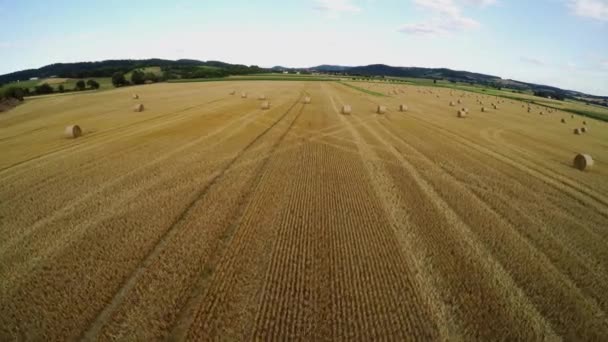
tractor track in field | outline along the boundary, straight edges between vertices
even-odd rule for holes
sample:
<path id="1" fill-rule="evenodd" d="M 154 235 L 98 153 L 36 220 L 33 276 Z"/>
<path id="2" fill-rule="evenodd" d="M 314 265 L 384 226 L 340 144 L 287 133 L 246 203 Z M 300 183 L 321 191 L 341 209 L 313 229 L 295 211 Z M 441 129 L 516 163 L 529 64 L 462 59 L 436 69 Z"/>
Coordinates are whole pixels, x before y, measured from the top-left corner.
<path id="1" fill-rule="evenodd" d="M 91 340 L 95 338 L 106 324 L 108 319 L 120 304 L 122 300 L 135 285 L 140 276 L 145 272 L 152 260 L 160 254 L 164 247 L 176 232 L 175 228 L 186 218 L 189 212 L 239 159 L 243 154 L 280 122 L 284 119 L 299 102 L 299 98 L 282 116 L 258 135 L 248 144 L 223 168 L 202 188 L 198 192 L 183 210 L 174 220 L 149 252 L 140 263 L 135 270 L 124 282 L 109 303 L 99 314 L 82 336 L 84 339 Z"/>
<path id="2" fill-rule="evenodd" d="M 256 119 L 255 114 L 259 114 L 259 110 L 255 110 L 246 114 L 242 117 L 228 123 L 209 133 L 178 147 L 171 150 L 132 170 L 102 184 L 99 184 L 95 190 L 77 198 L 55 211 L 49 216 L 40 219 L 29 226 L 23 233 L 18 236 L 18 240 L 12 239 L 4 241 L 0 244 L 3 248 L 0 252 L 0 257 L 13 245 L 26 238 L 40 227 L 71 213 L 80 205 L 84 203 L 114 186 L 119 184 L 125 180 L 149 169 L 170 158 L 179 153 L 195 147 L 204 141 L 219 136 L 239 122 L 241 124 L 233 130 L 228 135 L 222 136 L 212 144 L 202 150 L 206 150 L 218 145 L 224 141 L 235 135 Z"/>
<path id="3" fill-rule="evenodd" d="M 252 204 L 252 196 L 262 191 L 261 184 L 266 179 L 262 176 L 268 171 L 268 165 L 276 150 L 290 132 L 297 121 L 305 109 L 304 105 L 300 104 L 300 108 L 294 118 L 289 124 L 286 129 L 272 145 L 267 153 L 262 158 L 261 165 L 258 166 L 253 177 L 253 183 L 249 186 L 244 199 L 239 204 L 236 210 L 234 222 L 228 228 L 225 233 L 221 244 L 212 253 L 212 257 L 205 265 L 205 270 L 212 270 L 209 272 L 204 272 L 197 277 L 199 279 L 195 284 L 190 291 L 190 295 L 184 305 L 180 308 L 176 320 L 168 330 L 170 331 L 169 335 L 171 339 L 180 340 L 184 339 L 189 329 L 193 324 L 196 318 L 196 310 L 204 300 L 208 284 L 213 272 L 217 267 L 224 257 L 234 238 L 237 231 L 242 225 L 244 217 Z M 307 94 L 305 90 L 303 94 Z"/>
<path id="4" fill-rule="evenodd" d="M 408 215 L 401 208 L 399 204 L 400 200 L 395 194 L 393 190 L 395 186 L 392 182 L 390 176 L 377 166 L 369 162 L 367 158 L 374 153 L 366 143 L 349 120 L 341 115 L 332 97 L 330 97 L 335 114 L 340 116 L 342 122 L 347 126 L 359 149 L 362 156 L 362 159 L 374 189 L 381 202 L 386 214 L 390 219 L 393 228 L 408 230 L 409 223 L 407 220 Z M 409 287 L 418 288 L 413 292 L 419 292 L 424 287 L 427 293 L 431 294 L 431 300 L 425 304 L 432 307 L 438 329 L 442 337 L 455 336 L 461 328 L 454 326 L 454 322 L 448 318 L 448 310 L 441 300 L 433 295 L 435 292 L 434 287 L 429 274 L 425 274 L 424 267 L 421 263 L 410 256 L 409 265 L 412 269 L 412 273 L 417 274 L 419 277 L 412 277 L 420 283 L 416 284 L 410 283 Z M 414 249 L 413 241 L 409 240 L 404 236 L 396 233 L 399 238 L 400 242 L 404 244 L 404 250 L 410 249 Z M 376 181 L 379 173 L 383 181 Z M 425 326 L 419 322 L 421 328 Z"/>

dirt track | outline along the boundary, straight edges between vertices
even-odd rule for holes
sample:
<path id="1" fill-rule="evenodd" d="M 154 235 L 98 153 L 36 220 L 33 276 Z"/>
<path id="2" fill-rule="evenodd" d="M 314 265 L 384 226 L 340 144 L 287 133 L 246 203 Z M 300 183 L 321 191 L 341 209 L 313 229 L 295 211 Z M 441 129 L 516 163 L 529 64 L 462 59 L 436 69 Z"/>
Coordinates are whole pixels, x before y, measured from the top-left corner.
<path id="1" fill-rule="evenodd" d="M 337 83 L 248 81 L 156 85 L 29 101 L 0 117 L 0 260 L 0 340 L 124 339 L 129 340 L 173 339 L 208 340 L 278 339 L 333 340 L 535 340 L 561 338 L 568 340 L 607 340 L 608 332 L 608 124 L 556 112 L 539 115 L 540 107 L 529 113 L 517 102 L 505 101 L 494 111 L 491 97 L 482 98 L 489 111 L 482 114 L 475 95 L 447 89 L 353 83 L 359 87 L 393 95 L 379 98 Z M 591 153 L 596 163 L 590 172 L 580 172 L 570 165 L 577 152 Z M 62 138 L 63 127 L 74 122 L 83 128 L 85 135 L 75 140 Z M 460 99 L 469 110 L 468 118 L 460 120 L 448 102 Z M 257 94 L 265 94 L 273 104 L 270 110 L 261 110 Z M 586 120 L 589 133 L 576 137 L 571 130 Z M 353 115 L 340 115 L 341 104 L 352 104 Z M 389 107 L 386 115 L 373 114 L 377 103 Z M 249 92 L 248 99 L 227 95 L 232 90 Z M 146 105 L 143 113 L 130 111 L 138 101 Z M 410 107 L 406 113 L 396 111 L 402 102 Z M 138 92 L 140 100 L 131 100 L 131 92 Z M 311 95 L 311 105 L 301 101 Z"/>

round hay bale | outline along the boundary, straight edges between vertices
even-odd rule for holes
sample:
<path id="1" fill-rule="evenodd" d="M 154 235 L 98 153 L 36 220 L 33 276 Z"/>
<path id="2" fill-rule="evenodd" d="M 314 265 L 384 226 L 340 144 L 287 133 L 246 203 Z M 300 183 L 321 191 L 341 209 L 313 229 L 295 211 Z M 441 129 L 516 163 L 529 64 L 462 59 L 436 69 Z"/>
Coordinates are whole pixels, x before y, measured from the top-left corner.
<path id="1" fill-rule="evenodd" d="M 540 110 L 539 115 L 544 115 L 543 111 L 541 111 Z"/>
<path id="2" fill-rule="evenodd" d="M 408 106 L 404 104 L 401 104 L 399 107 L 399 111 L 404 112 L 408 111 Z"/>
<path id="3" fill-rule="evenodd" d="M 571 118 L 574 119 L 574 115 L 571 115 Z"/>
<path id="4" fill-rule="evenodd" d="M 261 104 L 261 109 L 266 110 L 270 109 L 270 102 L 268 101 L 266 101 Z"/>
<path id="5" fill-rule="evenodd" d="M 452 101 L 450 101 L 449 105 L 451 106 L 455 106 L 455 103 Z"/>
<path id="6" fill-rule="evenodd" d="M 481 112 L 486 112 L 486 108 L 485 107 L 481 107 Z"/>
<path id="7" fill-rule="evenodd" d="M 377 108 L 376 113 L 379 114 L 385 114 L 386 112 L 386 106 L 378 105 Z"/>
<path id="8" fill-rule="evenodd" d="M 266 100 L 266 96 L 264 95 L 259 95 L 258 98 L 258 100 Z"/>
<path id="9" fill-rule="evenodd" d="M 304 103 L 306 104 L 310 104 L 311 102 L 311 97 L 308 97 L 308 96 L 304 98 Z"/>
<path id="10" fill-rule="evenodd" d="M 587 125 L 587 122 L 585 121 L 582 122 L 583 125 Z"/>
<path id="11" fill-rule="evenodd" d="M 458 104 L 461 104 L 462 103 L 461 99 L 459 99 L 457 100 Z"/>
<path id="12" fill-rule="evenodd" d="M 561 120 L 561 123 L 566 123 L 566 121 L 563 117 Z"/>
<path id="13" fill-rule="evenodd" d="M 134 112 L 140 112 L 144 111 L 144 105 L 142 104 L 138 104 L 134 106 L 133 109 Z"/>
<path id="14" fill-rule="evenodd" d="M 67 126 L 64 131 L 67 138 L 77 138 L 81 136 L 82 135 L 82 131 L 80 127 L 77 125 L 69 125 L 71 126 Z"/>
<path id="15" fill-rule="evenodd" d="M 589 130 L 585 127 L 583 127 L 579 130 L 581 130 L 581 133 L 587 133 L 588 131 Z"/>
<path id="16" fill-rule="evenodd" d="M 594 165 L 594 162 L 591 156 L 587 154 L 577 154 L 574 159 L 573 163 L 575 168 L 576 168 L 582 171 L 589 169 Z"/>
<path id="17" fill-rule="evenodd" d="M 465 118 L 467 117 L 467 113 L 465 111 L 461 110 L 459 110 L 457 114 L 458 118 Z"/>
<path id="18" fill-rule="evenodd" d="M 247 98 L 248 96 L 246 92 L 242 92 L 244 93 L 241 93 L 241 98 Z"/>
<path id="19" fill-rule="evenodd" d="M 580 135 L 581 133 L 581 132 L 579 128 L 575 128 L 574 131 L 573 131 L 575 135 Z"/>
<path id="20" fill-rule="evenodd" d="M 341 112 L 346 115 L 351 114 L 352 110 L 351 106 L 349 105 L 343 105 L 342 108 Z"/>
<path id="21" fill-rule="evenodd" d="M 134 99 L 139 99 L 139 95 L 137 94 L 133 94 L 132 97 Z"/>
<path id="22" fill-rule="evenodd" d="M 233 95 L 237 94 L 236 93 L 236 92 L 237 91 L 233 90 L 228 94 Z"/>

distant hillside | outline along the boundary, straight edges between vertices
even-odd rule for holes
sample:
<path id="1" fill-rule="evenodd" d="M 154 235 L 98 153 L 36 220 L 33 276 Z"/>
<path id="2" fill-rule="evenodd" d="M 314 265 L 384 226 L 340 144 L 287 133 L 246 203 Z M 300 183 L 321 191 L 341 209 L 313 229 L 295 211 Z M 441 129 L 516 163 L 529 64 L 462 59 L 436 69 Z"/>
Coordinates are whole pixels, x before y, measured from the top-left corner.
<path id="1" fill-rule="evenodd" d="M 329 65 L 324 65 L 308 68 L 309 71 L 327 73 L 341 74 L 349 76 L 386 77 L 423 78 L 429 79 L 446 80 L 454 82 L 460 82 L 497 87 L 506 87 L 517 90 L 524 91 L 529 91 L 541 96 L 559 98 L 572 98 L 605 105 L 608 105 L 608 96 L 595 96 L 576 91 L 569 90 L 565 90 L 555 87 L 535 84 L 500 78 L 501 77 L 465 71 L 460 71 L 443 68 L 398 67 L 379 64 L 374 64 L 372 65 L 352 67 Z"/>
<path id="2" fill-rule="evenodd" d="M 219 61 L 205 61 L 186 59 L 177 60 L 151 59 L 143 60 L 110 60 L 97 62 L 63 63 L 53 64 L 39 68 L 20 71 L 0 76 L 0 85 L 18 81 L 25 81 L 35 77 L 41 79 L 52 77 L 75 79 L 102 77 L 109 77 L 116 72 L 129 73 L 136 69 L 147 70 L 153 68 L 162 72 L 162 79 L 218 78 L 233 75 L 239 75 L 272 72 L 297 72 L 308 73 L 313 72 L 335 74 L 349 76 L 386 77 L 421 78 L 443 80 L 454 82 L 461 82 L 499 88 L 503 87 L 521 91 L 528 91 L 540 96 L 557 98 L 558 99 L 571 98 L 608 106 L 608 96 L 595 96 L 576 91 L 566 90 L 555 87 L 522 82 L 479 73 L 440 68 L 398 67 L 381 64 L 375 64 L 364 66 L 321 65 L 308 68 L 289 68 L 281 66 L 276 66 L 270 69 L 226 63 Z"/>
<path id="3" fill-rule="evenodd" d="M 110 60 L 95 62 L 63 63 L 58 63 L 49 65 L 36 69 L 31 69 L 0 75 L 0 84 L 4 84 L 12 82 L 29 80 L 31 78 L 38 78 L 40 79 L 52 77 L 81 79 L 82 78 L 105 77 L 111 77 L 113 73 L 117 72 L 128 73 L 136 69 L 144 69 L 154 67 L 160 68 L 161 70 L 169 72 L 171 76 L 179 78 L 205 77 L 208 75 L 198 68 L 205 66 L 214 67 L 215 72 L 209 77 L 220 77 L 230 75 L 238 75 L 263 72 L 267 70 L 252 66 L 238 65 L 225 63 L 216 61 L 205 61 L 183 59 L 174 61 L 161 59 L 148 59 L 144 60 Z"/>

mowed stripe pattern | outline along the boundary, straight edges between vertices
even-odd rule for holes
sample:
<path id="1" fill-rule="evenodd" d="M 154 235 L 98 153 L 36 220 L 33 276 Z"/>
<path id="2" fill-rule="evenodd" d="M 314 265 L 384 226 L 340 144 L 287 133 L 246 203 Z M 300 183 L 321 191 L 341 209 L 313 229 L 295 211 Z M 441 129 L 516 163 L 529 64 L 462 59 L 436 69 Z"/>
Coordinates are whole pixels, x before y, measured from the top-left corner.
<path id="1" fill-rule="evenodd" d="M 136 89 L 145 112 L 132 113 L 131 89 L 31 100 L 0 117 L 0 283 L 0 340 L 213 340 L 382 340 L 608 340 L 608 204 L 607 125 L 586 118 L 590 132 L 576 137 L 560 120 L 562 114 L 532 115 L 517 102 L 445 89 L 358 83 L 354 86 L 391 96 L 378 97 L 338 83 L 250 81 L 151 85 Z M 458 120 L 449 101 L 471 106 L 479 101 L 500 103 L 500 110 L 470 111 L 466 120 Z M 570 165 L 577 152 L 590 153 L 596 162 L 592 171 L 580 172 Z M 256 98 L 230 97 L 231 93 L 265 94 L 273 106 L 262 111 Z M 78 139 L 64 139 L 63 128 L 78 123 L 85 134 Z M 342 104 L 351 104 L 351 115 L 341 115 Z M 376 113 L 379 105 L 388 108 L 382 116 Z M 408 112 L 398 110 L 406 102 Z"/>

